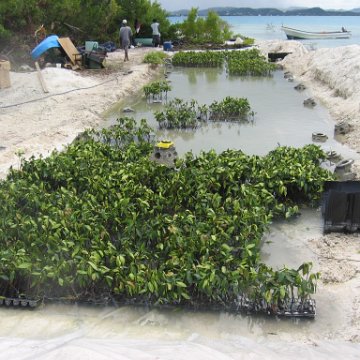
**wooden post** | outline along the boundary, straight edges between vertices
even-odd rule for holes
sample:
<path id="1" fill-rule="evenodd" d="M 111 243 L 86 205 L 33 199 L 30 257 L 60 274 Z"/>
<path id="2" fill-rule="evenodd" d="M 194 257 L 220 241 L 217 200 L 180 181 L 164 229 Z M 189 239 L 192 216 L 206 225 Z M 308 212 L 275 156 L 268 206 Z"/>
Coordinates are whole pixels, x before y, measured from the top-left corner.
<path id="1" fill-rule="evenodd" d="M 5 60 L 0 59 L 0 89 L 11 87 L 10 78 L 10 73 L 9 75 L 10 69 L 10 62 Z"/>
<path id="2" fill-rule="evenodd" d="M 44 92 L 44 93 L 48 93 L 49 92 L 46 85 L 40 69 L 38 62 L 36 60 L 35 64 L 35 68 L 36 67 L 39 80 L 41 84 L 42 88 Z"/>

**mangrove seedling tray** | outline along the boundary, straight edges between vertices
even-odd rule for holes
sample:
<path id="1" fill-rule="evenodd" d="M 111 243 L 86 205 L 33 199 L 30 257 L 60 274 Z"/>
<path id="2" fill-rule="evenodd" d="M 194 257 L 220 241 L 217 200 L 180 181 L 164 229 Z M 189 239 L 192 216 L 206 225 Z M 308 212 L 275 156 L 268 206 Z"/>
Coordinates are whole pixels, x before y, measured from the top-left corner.
<path id="1" fill-rule="evenodd" d="M 40 299 L 29 299 L 21 297 L 17 298 L 1 297 L 0 300 L 0 306 L 11 307 L 31 308 L 36 308 L 40 303 Z"/>
<path id="2" fill-rule="evenodd" d="M 303 300 L 295 298 L 286 300 L 283 300 L 277 304 L 270 304 L 263 301 L 252 301 L 244 297 L 239 297 L 238 304 L 237 302 L 238 311 L 242 312 L 246 312 L 248 314 L 264 313 L 270 315 L 282 317 L 296 317 L 311 318 L 315 318 L 316 314 L 316 303 L 314 299 L 303 299 Z"/>

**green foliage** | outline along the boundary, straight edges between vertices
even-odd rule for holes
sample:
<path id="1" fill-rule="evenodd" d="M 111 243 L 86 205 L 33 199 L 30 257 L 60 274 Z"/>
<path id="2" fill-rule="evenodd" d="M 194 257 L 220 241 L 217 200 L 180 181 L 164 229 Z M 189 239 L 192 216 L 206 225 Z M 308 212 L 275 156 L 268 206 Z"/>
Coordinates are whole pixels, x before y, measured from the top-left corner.
<path id="1" fill-rule="evenodd" d="M 204 120 L 204 117 L 207 112 L 207 109 L 198 105 L 198 103 L 194 100 L 189 101 L 191 102 L 186 102 L 178 98 L 173 99 L 165 107 L 163 111 L 155 111 L 155 118 L 158 123 L 160 128 L 175 129 L 194 129 L 198 127 L 200 122 Z"/>
<path id="2" fill-rule="evenodd" d="M 255 40 L 253 38 L 249 38 L 240 34 L 237 34 L 233 35 L 233 38 L 238 38 L 242 39 L 243 43 L 241 43 L 245 46 L 249 46 L 254 45 Z"/>
<path id="3" fill-rule="evenodd" d="M 143 89 L 145 95 L 148 99 L 150 96 L 159 95 L 165 93 L 165 96 L 169 90 L 170 91 L 171 91 L 171 87 L 168 81 L 158 81 L 157 82 L 153 82 L 149 84 L 144 86 Z"/>
<path id="4" fill-rule="evenodd" d="M 216 121 L 241 121 L 248 120 L 253 113 L 247 99 L 242 98 L 227 97 L 220 102 L 214 101 L 209 107 L 206 105 L 200 105 L 194 100 L 187 102 L 177 98 L 169 102 L 165 107 L 163 111 L 156 111 L 155 116 L 160 128 L 175 129 L 194 129 L 199 127 L 203 123 L 209 120 Z"/>
<path id="5" fill-rule="evenodd" d="M 141 25 L 140 32 L 140 37 L 152 37 L 152 30 L 150 26 L 154 18 L 159 22 L 160 26 L 160 31 L 162 40 L 165 41 L 168 39 L 168 33 L 170 25 L 166 12 L 157 1 L 141 0 L 118 0 L 121 6 L 123 13 L 123 17 L 131 21 L 130 24 L 133 24 L 135 19 L 138 19 Z"/>
<path id="6" fill-rule="evenodd" d="M 205 19 L 197 16 L 198 12 L 198 8 L 192 8 L 188 14 L 187 18 L 184 22 L 180 24 L 180 28 L 183 36 L 183 41 L 190 43 L 202 44 L 207 43 L 220 44 L 231 37 L 231 32 L 227 23 L 221 19 L 217 13 L 213 11 L 209 11 Z"/>
<path id="7" fill-rule="evenodd" d="M 0 42 L 4 42 L 9 40 L 11 36 L 11 32 L 5 29 L 3 25 L 0 22 Z"/>
<path id="8" fill-rule="evenodd" d="M 161 51 L 150 51 L 152 52 L 148 52 L 144 57 L 143 62 L 146 63 L 156 65 L 162 64 L 167 57 L 168 57 L 167 54 Z"/>
<path id="9" fill-rule="evenodd" d="M 148 0 L 111 0 L 107 1 L 87 0 L 30 0 L 26 1 L 20 0 L 2 0 L 0 3 L 0 40 L 5 38 L 9 32 L 12 35 L 17 35 L 23 39 L 27 38 L 29 42 L 35 42 L 34 33 L 37 28 L 42 24 L 44 24 L 48 34 L 53 33 L 63 36 L 70 36 L 76 44 L 80 43 L 86 40 L 93 39 L 99 41 L 118 41 L 118 35 L 120 24 L 123 19 L 127 19 L 130 26 L 133 26 L 136 17 L 142 25 L 143 30 L 151 24 L 153 18 L 157 18 L 161 25 L 161 30 L 164 37 L 166 35 L 170 25 L 166 15 L 166 11 L 162 9 L 159 3 Z"/>
<path id="10" fill-rule="evenodd" d="M 249 49 L 251 50 L 231 51 L 218 51 L 214 52 L 210 51 L 200 52 L 188 51 L 190 52 L 177 52 L 172 58 L 172 64 L 175 66 L 187 66 L 196 67 L 200 66 L 205 67 L 221 67 L 225 63 L 229 74 L 234 75 L 269 76 L 277 67 L 273 64 L 268 62 L 265 57 L 260 54 L 259 50 L 255 49 Z"/>
<path id="11" fill-rule="evenodd" d="M 84 140 L 73 143 L 62 153 L 54 152 L 49 158 L 24 160 L 20 171 L 12 170 L 7 179 L 0 182 L 0 282 L 1 294 L 12 297 L 24 292 L 27 296 L 70 297 L 77 299 L 98 298 L 109 294 L 120 300 L 135 298 L 139 301 L 171 303 L 228 303 L 236 300 L 239 295 L 244 294 L 252 298 L 276 302 L 296 295 L 304 299 L 316 290 L 317 274 L 310 273 L 310 264 L 305 263 L 297 269 L 284 269 L 275 271 L 259 262 L 259 249 L 262 236 L 274 215 L 286 216 L 288 209 L 298 203 L 299 199 L 311 200 L 319 197 L 323 182 L 331 178 L 330 174 L 319 166 L 319 161 L 324 155 L 320 148 L 310 145 L 300 149 L 280 147 L 264 157 L 246 155 L 240 151 L 230 150 L 217 154 L 213 151 L 194 156 L 190 153 L 176 163 L 176 169 L 170 169 L 149 160 L 152 148 L 148 141 L 151 130 L 143 120 L 138 127 L 134 119 L 122 118 L 115 127 L 99 132 L 88 133 Z"/>
<path id="12" fill-rule="evenodd" d="M 255 41 L 253 38 L 251 38 L 245 37 L 243 40 L 243 45 L 245 46 L 249 46 L 254 45 Z"/>
<path id="13" fill-rule="evenodd" d="M 235 98 L 228 96 L 220 102 L 214 101 L 210 106 L 210 114 L 209 118 L 212 120 L 237 120 L 235 121 L 243 120 L 247 120 L 251 110 L 250 104 L 246 98 Z"/>
<path id="14" fill-rule="evenodd" d="M 249 49 L 251 50 L 240 51 L 236 51 L 226 52 L 227 64 L 227 70 L 230 75 L 241 75 L 264 76 L 268 76 L 276 69 L 276 65 L 268 62 L 266 58 L 260 54 L 259 49 Z"/>
<path id="15" fill-rule="evenodd" d="M 219 67 L 223 66 L 225 58 L 224 52 L 219 52 L 209 51 L 201 52 L 189 51 L 185 52 L 181 51 L 174 54 L 172 58 L 172 64 L 175 66 L 180 66 L 203 67 Z"/>
<path id="16" fill-rule="evenodd" d="M 48 33 L 56 33 L 63 36 L 69 35 L 76 40 L 88 39 L 94 36 L 101 41 L 115 38 L 114 34 L 117 30 L 119 26 L 119 18 L 121 14 L 121 8 L 116 0 L 112 0 L 105 2 L 100 2 L 92 0 L 83 1 L 79 0 L 66 0 L 61 2 L 54 0 L 31 0 L 27 1 L 13 0 L 3 0 L 0 5 L 4 27 L 9 31 L 15 34 L 25 34 L 34 40 L 34 31 L 43 23 Z M 72 25 L 81 30 L 75 30 L 67 25 Z"/>

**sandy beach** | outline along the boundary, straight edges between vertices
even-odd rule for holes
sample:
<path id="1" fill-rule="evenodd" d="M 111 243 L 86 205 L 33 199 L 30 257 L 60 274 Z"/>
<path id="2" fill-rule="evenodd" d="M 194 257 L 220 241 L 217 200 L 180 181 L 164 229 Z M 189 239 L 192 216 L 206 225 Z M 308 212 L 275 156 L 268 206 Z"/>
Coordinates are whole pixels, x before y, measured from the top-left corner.
<path id="1" fill-rule="evenodd" d="M 49 68 L 41 70 L 50 93 L 44 94 L 35 72 L 11 73 L 11 88 L 0 90 L 0 178 L 4 178 L 10 166 L 19 166 L 19 153 L 26 157 L 32 156 L 47 155 L 54 149 L 62 149 L 75 138 L 77 134 L 88 128 L 101 126 L 104 120 L 102 115 L 112 104 L 125 99 L 138 91 L 159 71 L 142 62 L 143 54 L 153 48 L 136 48 L 129 52 L 130 60 L 127 64 L 123 62 L 123 52 L 119 51 L 108 54 L 107 65 L 110 71 L 78 72 L 63 69 Z M 297 83 L 303 83 L 311 92 L 315 100 L 323 104 L 336 122 L 348 121 L 352 126 L 352 131 L 343 136 L 343 142 L 360 154 L 360 45 L 355 45 L 328 49 L 306 50 L 301 43 L 293 41 L 270 41 L 257 44 L 262 52 L 291 52 L 281 63 L 285 71 L 290 71 Z M 304 240 L 307 246 L 317 255 L 318 261 L 316 268 L 323 274 L 317 291 L 340 296 L 344 315 L 337 332 L 328 338 L 360 343 L 360 234 L 345 235 L 341 234 L 332 234 Z M 360 179 L 360 161 L 355 161 L 353 169 Z"/>

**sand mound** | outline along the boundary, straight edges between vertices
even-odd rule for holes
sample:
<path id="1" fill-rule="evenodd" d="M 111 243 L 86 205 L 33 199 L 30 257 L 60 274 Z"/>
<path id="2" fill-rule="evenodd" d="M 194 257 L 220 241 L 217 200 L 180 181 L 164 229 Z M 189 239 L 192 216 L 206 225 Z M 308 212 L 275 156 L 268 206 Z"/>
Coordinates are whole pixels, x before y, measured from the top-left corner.
<path id="1" fill-rule="evenodd" d="M 42 74 L 49 92 L 44 94 L 36 72 L 20 73 L 11 72 L 10 76 L 12 87 L 0 90 L 0 122 L 1 126 L 0 141 L 0 178 L 5 176 L 10 166 L 19 166 L 20 160 L 16 154 L 21 154 L 26 158 L 32 156 L 47 155 L 54 149 L 60 150 L 74 139 L 78 134 L 86 129 L 100 126 L 104 121 L 102 113 L 113 104 L 140 90 L 154 75 L 158 71 L 141 62 L 145 53 L 154 50 L 153 48 L 136 48 L 129 52 L 130 62 L 123 63 L 124 53 L 120 51 L 108 54 L 107 63 L 111 71 L 89 71 L 77 72 L 65 69 L 49 68 L 42 70 Z"/>

